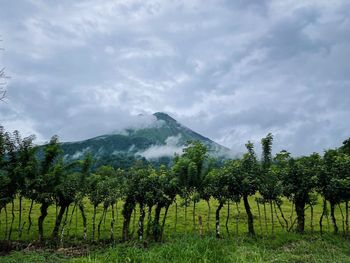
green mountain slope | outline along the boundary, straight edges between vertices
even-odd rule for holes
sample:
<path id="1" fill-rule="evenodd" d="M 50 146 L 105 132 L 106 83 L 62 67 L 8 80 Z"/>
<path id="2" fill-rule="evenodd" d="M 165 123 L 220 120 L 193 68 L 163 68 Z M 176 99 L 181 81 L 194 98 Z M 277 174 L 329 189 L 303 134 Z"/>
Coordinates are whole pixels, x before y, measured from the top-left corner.
<path id="1" fill-rule="evenodd" d="M 143 158 L 151 160 L 171 158 L 175 152 L 180 153 L 188 141 L 195 140 L 199 140 L 207 146 L 211 155 L 219 156 L 223 157 L 229 153 L 229 149 L 220 145 L 182 125 L 167 114 L 160 112 L 154 114 L 154 122 L 141 128 L 131 128 L 121 131 L 96 137 L 82 141 L 62 143 L 62 148 L 64 152 L 64 158 L 67 160 L 81 159 L 85 153 L 90 152 L 93 157 L 98 160 L 111 160 L 122 159 L 124 162 L 126 157 L 130 159 L 137 158 Z"/>

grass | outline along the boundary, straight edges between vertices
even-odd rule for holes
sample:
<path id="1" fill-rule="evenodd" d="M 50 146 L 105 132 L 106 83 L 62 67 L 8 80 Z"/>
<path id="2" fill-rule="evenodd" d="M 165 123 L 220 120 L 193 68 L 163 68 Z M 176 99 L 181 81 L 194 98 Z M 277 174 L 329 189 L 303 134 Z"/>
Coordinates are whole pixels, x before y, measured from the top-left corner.
<path id="1" fill-rule="evenodd" d="M 44 251 L 26 252 L 14 252 L 7 256 L 0 258 L 0 262 L 84 262 L 88 263 L 97 262 L 180 262 L 249 262 L 344 262 L 350 262 L 350 255 L 349 242 L 338 236 L 331 235 L 327 235 L 322 238 L 318 235 L 313 235 L 309 234 L 302 236 L 293 233 L 286 235 L 279 233 L 273 238 L 253 239 L 246 237 L 218 239 L 208 236 L 201 238 L 197 235 L 193 234 L 181 235 L 168 240 L 162 244 L 157 244 L 153 243 L 147 248 L 142 247 L 139 243 L 119 244 L 105 248 L 92 251 L 86 256 L 77 258 L 68 258 L 58 253 L 49 253 Z"/>
<path id="2" fill-rule="evenodd" d="M 153 262 L 350 262 L 350 242 L 348 238 L 342 236 L 342 218 L 338 206 L 336 212 L 340 234 L 336 235 L 331 234 L 332 228 L 325 218 L 324 225 L 326 234 L 321 237 L 318 231 L 318 221 L 322 211 L 321 199 L 314 209 L 314 231 L 311 233 L 310 218 L 310 209 L 306 209 L 306 234 L 302 235 L 291 232 L 287 233 L 281 226 L 275 216 L 275 234 L 271 235 L 270 209 L 267 205 L 267 221 L 264 220 L 263 207 L 260 206 L 261 213 L 262 229 L 259 224 L 257 206 L 253 198 L 249 198 L 254 216 L 254 224 L 257 235 L 256 239 L 249 238 L 246 234 L 247 230 L 245 211 L 242 202 L 239 206 L 240 213 L 239 217 L 235 204 L 231 204 L 229 223 L 229 233 L 226 232 L 225 224 L 227 212 L 227 204 L 221 211 L 221 231 L 223 238 L 219 239 L 214 238 L 215 220 L 215 211 L 217 204 L 214 200 L 210 201 L 211 209 L 210 229 L 207 228 L 207 218 L 208 208 L 206 203 L 202 201 L 196 205 L 196 229 L 194 229 L 192 218 L 193 206 L 188 207 L 188 217 L 185 225 L 184 214 L 184 209 L 178 201 L 178 219 L 176 232 L 174 231 L 175 221 L 175 204 L 170 208 L 166 223 L 164 243 L 147 243 L 147 248 L 138 242 L 134 241 L 124 244 L 118 243 L 103 245 L 90 245 L 90 250 L 82 256 L 76 257 L 80 253 L 69 253 L 65 250 L 28 250 L 16 251 L 0 258 L 0 262 Z M 69 247 L 82 242 L 83 228 L 80 213 L 74 213 L 70 227 L 70 236 L 65 238 L 63 245 Z M 29 234 L 25 231 L 18 241 L 27 242 L 37 239 L 37 218 L 39 214 L 39 206 L 35 205 L 32 213 L 33 225 Z M 45 221 L 45 236 L 50 237 L 56 215 L 55 206 L 50 206 L 49 214 Z M 295 215 L 289 202 L 285 200 L 283 207 L 286 219 L 290 222 L 294 221 Z M 122 218 L 122 202 L 118 203 L 118 221 L 115 231 L 117 239 L 121 236 Z M 110 238 L 110 230 L 111 210 L 102 228 L 102 239 Z M 12 239 L 18 240 L 18 199 L 15 203 L 15 218 Z M 91 238 L 91 230 L 92 208 L 87 201 L 86 205 L 88 220 L 88 238 Z M 0 216 L 1 221 L 0 230 L 0 240 L 5 238 L 5 215 L 3 210 Z M 26 200 L 23 204 L 22 222 L 27 220 L 30 202 Z M 202 216 L 204 236 L 200 237 L 198 231 L 198 215 Z M 131 223 L 131 232 L 134 228 L 134 236 L 136 241 L 136 231 L 138 212 L 135 215 L 136 221 Z M 8 205 L 8 228 L 11 221 L 11 205 Z M 97 220 L 99 220 L 102 213 L 102 206 L 98 208 Z M 238 233 L 236 233 L 236 224 L 238 218 Z M 79 245 L 75 250 L 80 250 Z"/>

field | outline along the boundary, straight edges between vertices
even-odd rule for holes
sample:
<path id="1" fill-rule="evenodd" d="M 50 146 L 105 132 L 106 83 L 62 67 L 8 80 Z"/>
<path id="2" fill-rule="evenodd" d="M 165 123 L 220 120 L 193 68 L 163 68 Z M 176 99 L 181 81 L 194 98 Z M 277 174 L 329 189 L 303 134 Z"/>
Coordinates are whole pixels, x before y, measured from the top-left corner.
<path id="1" fill-rule="evenodd" d="M 115 229 L 115 241 L 110 241 L 110 230 L 111 214 L 110 207 L 106 220 L 101 222 L 101 237 L 99 241 L 91 242 L 91 229 L 92 207 L 86 202 L 88 221 L 88 241 L 83 241 L 83 227 L 80 213 L 72 213 L 73 205 L 67 215 L 67 226 L 59 248 L 52 248 L 48 239 L 47 248 L 39 249 L 35 247 L 9 253 L 0 257 L 0 262 L 57 262 L 62 261 L 87 262 L 230 262 L 350 262 L 350 242 L 343 234 L 343 222 L 339 206 L 336 212 L 340 234 L 336 235 L 332 234 L 332 227 L 329 219 L 325 218 L 324 223 L 325 234 L 321 237 L 319 231 L 319 220 L 321 213 L 321 199 L 314 208 L 314 219 L 311 225 L 311 208 L 306 208 L 306 234 L 302 235 L 297 234 L 292 231 L 288 233 L 279 221 L 283 222 L 280 213 L 278 219 L 273 208 L 274 224 L 274 233 L 272 233 L 272 223 L 270 213 L 270 207 L 266 205 L 266 221 L 263 206 L 259 206 L 261 216 L 259 221 L 258 207 L 253 196 L 250 201 L 254 218 L 254 223 L 257 237 L 253 239 L 246 235 L 247 229 L 245 211 L 242 202 L 237 207 L 235 203 L 230 203 L 230 215 L 227 219 L 228 205 L 223 206 L 220 215 L 220 227 L 222 238 L 215 238 L 215 211 L 217 204 L 215 200 L 211 201 L 210 223 L 208 226 L 208 207 L 206 202 L 202 201 L 196 204 L 195 226 L 193 222 L 193 203 L 187 209 L 187 218 L 185 222 L 185 212 L 180 200 L 177 201 L 177 222 L 175 230 L 176 204 L 171 206 L 166 220 L 164 238 L 163 243 L 156 243 L 149 241 L 141 243 L 137 241 L 136 232 L 138 212 L 133 215 L 130 229 L 135 239 L 125 244 L 120 243 L 122 220 L 122 201 L 114 208 L 117 213 Z M 32 214 L 33 226 L 27 233 L 29 202 L 24 200 L 22 211 L 22 223 L 26 221 L 22 236 L 18 238 L 18 199 L 15 203 L 15 215 L 11 239 L 17 241 L 20 247 L 24 248 L 33 240 L 37 239 L 37 218 L 39 214 L 39 206 L 35 204 Z M 55 205 L 49 208 L 49 213 L 45 221 L 45 236 L 49 237 L 53 227 L 56 214 Z M 296 218 L 290 203 L 285 200 L 282 209 L 290 227 Z M 4 240 L 6 228 L 6 217 L 3 209 L 1 215 L 0 238 Z M 9 231 L 12 218 L 11 204 L 7 206 L 7 231 Z M 97 225 L 102 214 L 102 205 L 98 208 Z M 202 217 L 202 227 L 198 223 L 198 216 Z M 145 222 L 145 232 L 147 228 L 147 212 Z"/>

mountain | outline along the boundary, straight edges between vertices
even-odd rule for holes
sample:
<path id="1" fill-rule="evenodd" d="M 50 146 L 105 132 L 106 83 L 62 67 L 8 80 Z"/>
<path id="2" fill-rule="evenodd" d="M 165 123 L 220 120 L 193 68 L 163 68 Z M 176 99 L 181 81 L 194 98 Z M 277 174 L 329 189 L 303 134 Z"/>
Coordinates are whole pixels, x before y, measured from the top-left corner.
<path id="1" fill-rule="evenodd" d="M 210 155 L 223 158 L 229 154 L 229 149 L 216 143 L 208 138 L 201 135 L 182 125 L 166 113 L 158 112 L 146 118 L 147 122 L 141 125 L 132 127 L 122 130 L 85 140 L 73 142 L 66 142 L 61 144 L 64 154 L 65 160 L 69 160 L 81 159 L 85 153 L 90 152 L 94 159 L 98 160 L 99 165 L 104 164 L 112 164 L 123 167 L 128 165 L 136 159 L 149 160 L 153 162 L 168 163 L 174 155 L 174 153 L 181 153 L 187 142 L 195 140 L 200 141 L 208 147 Z M 140 115 L 140 120 L 143 119 L 144 115 Z"/>

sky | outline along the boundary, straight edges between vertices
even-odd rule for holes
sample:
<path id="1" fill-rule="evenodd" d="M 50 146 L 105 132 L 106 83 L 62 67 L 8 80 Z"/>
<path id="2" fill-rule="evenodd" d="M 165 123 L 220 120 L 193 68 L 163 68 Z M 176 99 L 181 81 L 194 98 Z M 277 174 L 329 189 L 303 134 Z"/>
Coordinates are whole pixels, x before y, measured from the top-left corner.
<path id="1" fill-rule="evenodd" d="M 269 1 L 259 0 L 141 0 L 87 1 L 0 0 L 0 45 L 4 50 L 0 51 L 0 68 L 5 67 L 6 72 L 11 78 L 7 80 L 7 97 L 5 102 L 0 102 L 0 124 L 8 130 L 18 129 L 24 135 L 35 134 L 39 142 L 46 141 L 56 133 L 62 141 L 82 140 L 123 128 L 138 122 L 137 115 L 164 111 L 184 125 L 238 153 L 244 151 L 244 145 L 249 139 L 258 145 L 261 138 L 270 132 L 274 135 L 274 152 L 285 149 L 296 155 L 304 155 L 339 146 L 350 136 L 350 0 L 273 0 Z"/>

